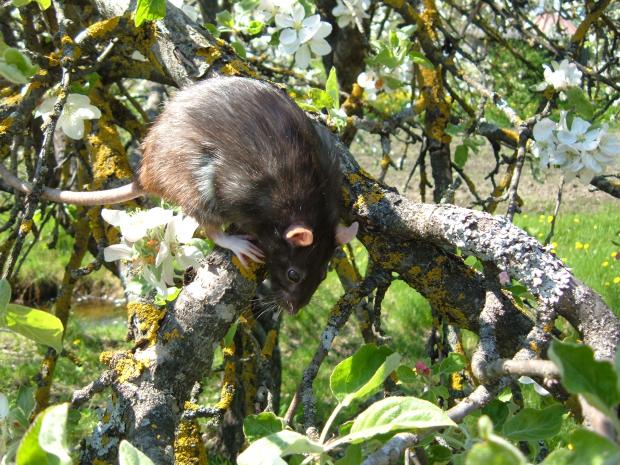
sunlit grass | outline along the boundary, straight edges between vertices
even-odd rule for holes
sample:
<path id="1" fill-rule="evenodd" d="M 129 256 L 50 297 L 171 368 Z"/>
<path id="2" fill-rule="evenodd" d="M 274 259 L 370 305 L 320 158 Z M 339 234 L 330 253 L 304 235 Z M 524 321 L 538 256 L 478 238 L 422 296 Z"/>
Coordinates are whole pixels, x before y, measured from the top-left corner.
<path id="1" fill-rule="evenodd" d="M 550 242 L 551 249 L 562 262 L 570 268 L 575 276 L 600 294 L 609 306 L 620 316 L 620 210 L 612 205 L 608 205 L 603 208 L 586 214 L 582 213 L 560 212 L 557 221 L 554 235 Z M 551 225 L 552 215 L 548 212 L 538 212 L 519 215 L 515 218 L 515 223 L 541 242 L 546 238 Z"/>

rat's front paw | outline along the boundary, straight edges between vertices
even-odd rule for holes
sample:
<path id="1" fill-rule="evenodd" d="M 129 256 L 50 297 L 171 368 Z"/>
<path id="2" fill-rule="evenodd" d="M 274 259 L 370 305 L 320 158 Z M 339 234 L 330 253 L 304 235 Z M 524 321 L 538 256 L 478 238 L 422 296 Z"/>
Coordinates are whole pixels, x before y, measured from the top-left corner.
<path id="1" fill-rule="evenodd" d="M 264 254 L 260 249 L 249 240 L 251 236 L 243 235 L 227 235 L 223 233 L 211 238 L 218 246 L 231 250 L 239 260 L 244 267 L 248 268 L 247 258 L 259 263 L 264 263 Z"/>

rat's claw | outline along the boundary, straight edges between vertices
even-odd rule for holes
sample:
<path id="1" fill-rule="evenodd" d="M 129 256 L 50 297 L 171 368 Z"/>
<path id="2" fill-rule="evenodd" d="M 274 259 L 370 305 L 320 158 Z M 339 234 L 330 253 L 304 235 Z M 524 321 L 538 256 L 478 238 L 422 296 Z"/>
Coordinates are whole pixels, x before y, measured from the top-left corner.
<path id="1" fill-rule="evenodd" d="M 248 268 L 246 257 L 258 263 L 263 263 L 264 253 L 257 247 L 247 239 L 251 236 L 243 235 L 227 235 L 223 233 L 215 234 L 211 237 L 216 244 L 224 248 L 231 250 L 239 260 L 244 267 Z"/>

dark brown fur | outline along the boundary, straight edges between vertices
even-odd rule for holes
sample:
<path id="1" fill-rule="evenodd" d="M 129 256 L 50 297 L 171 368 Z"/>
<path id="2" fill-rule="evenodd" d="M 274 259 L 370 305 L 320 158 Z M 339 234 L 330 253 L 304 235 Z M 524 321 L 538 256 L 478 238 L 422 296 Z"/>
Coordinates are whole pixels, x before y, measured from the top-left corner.
<path id="1" fill-rule="evenodd" d="M 336 243 L 334 232 L 338 222 L 341 177 L 338 162 L 304 113 L 284 92 L 269 84 L 245 78 L 211 78 L 178 92 L 168 104 L 151 129 L 143 143 L 143 158 L 140 170 L 139 183 L 144 190 L 181 206 L 186 214 L 193 216 L 204 225 L 234 224 L 242 231 L 255 237 L 258 245 L 265 253 L 276 300 L 294 310 L 306 304 L 322 279 Z M 301 223 L 313 230 L 314 243 L 307 247 L 294 247 L 283 238 L 284 231 L 293 223 Z M 287 279 L 287 271 L 291 268 L 297 270 L 303 279 L 298 285 Z"/>

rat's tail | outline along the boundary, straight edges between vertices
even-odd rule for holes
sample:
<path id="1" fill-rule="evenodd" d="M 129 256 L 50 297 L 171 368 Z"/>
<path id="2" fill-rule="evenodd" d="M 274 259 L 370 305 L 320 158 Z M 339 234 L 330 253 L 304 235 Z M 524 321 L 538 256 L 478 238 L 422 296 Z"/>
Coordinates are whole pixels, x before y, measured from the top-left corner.
<path id="1" fill-rule="evenodd" d="M 136 182 L 132 182 L 121 187 L 99 191 L 94 191 L 90 192 L 84 191 L 63 191 L 59 189 L 43 187 L 42 198 L 48 200 L 60 203 L 65 203 L 86 206 L 90 206 L 120 203 L 143 195 L 144 193 Z M 33 186 L 29 183 L 21 180 L 6 169 L 2 163 L 0 163 L 0 175 L 8 185 L 14 189 L 23 193 L 28 193 L 32 192 Z"/>

